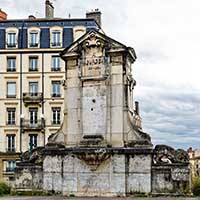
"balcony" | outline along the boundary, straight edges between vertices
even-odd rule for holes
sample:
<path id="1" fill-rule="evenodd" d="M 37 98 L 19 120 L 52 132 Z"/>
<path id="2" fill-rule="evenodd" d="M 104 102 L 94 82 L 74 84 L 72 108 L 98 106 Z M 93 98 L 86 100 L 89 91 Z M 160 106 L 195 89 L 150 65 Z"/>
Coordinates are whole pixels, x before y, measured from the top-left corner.
<path id="1" fill-rule="evenodd" d="M 8 173 L 13 172 L 15 171 L 15 167 L 6 167 L 6 171 L 4 172 L 10 172 Z"/>
<path id="2" fill-rule="evenodd" d="M 46 120 L 42 119 L 36 121 L 32 121 L 23 119 L 22 122 L 22 128 L 24 131 L 33 130 L 31 131 L 37 130 L 39 131 L 44 129 L 45 127 L 45 121 Z"/>
<path id="3" fill-rule="evenodd" d="M 16 72 L 16 68 L 7 68 L 7 72 Z"/>
<path id="4" fill-rule="evenodd" d="M 60 126 L 61 122 L 60 120 L 55 121 L 57 120 L 53 120 L 52 122 L 51 120 L 51 125 L 54 126 Z"/>
<path id="5" fill-rule="evenodd" d="M 10 48 L 16 48 L 17 44 L 18 43 L 7 43 L 7 47 Z"/>
<path id="6" fill-rule="evenodd" d="M 6 152 L 9 153 L 15 153 L 16 151 L 17 150 L 13 147 L 9 148 L 6 148 Z"/>
<path id="7" fill-rule="evenodd" d="M 42 93 L 23 93 L 23 100 L 25 104 L 38 104 L 42 102 Z"/>
<path id="8" fill-rule="evenodd" d="M 29 44 L 30 48 L 35 48 L 39 46 L 39 44 L 37 43 L 31 43 Z"/>
<path id="9" fill-rule="evenodd" d="M 61 43 L 59 42 L 52 42 L 51 45 L 53 47 L 61 47 Z"/>

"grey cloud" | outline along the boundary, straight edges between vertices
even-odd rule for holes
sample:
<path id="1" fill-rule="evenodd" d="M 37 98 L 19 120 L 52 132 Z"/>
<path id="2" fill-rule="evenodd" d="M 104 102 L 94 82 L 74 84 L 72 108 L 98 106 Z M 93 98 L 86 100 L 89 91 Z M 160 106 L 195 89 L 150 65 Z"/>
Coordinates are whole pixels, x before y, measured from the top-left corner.
<path id="1" fill-rule="evenodd" d="M 189 146 L 199 147 L 200 139 L 198 139 L 200 132 L 200 108 L 199 104 L 200 100 L 200 96 L 190 91 L 186 91 L 182 94 L 180 89 L 169 88 L 165 88 L 165 93 L 161 87 L 155 93 L 153 88 L 147 91 L 149 92 L 143 95 L 136 98 L 142 103 L 141 108 L 141 115 L 143 119 L 143 126 L 145 130 L 150 133 L 155 144 L 158 143 L 163 142 L 167 144 L 172 145 L 176 147 L 182 147 L 186 148 Z"/>

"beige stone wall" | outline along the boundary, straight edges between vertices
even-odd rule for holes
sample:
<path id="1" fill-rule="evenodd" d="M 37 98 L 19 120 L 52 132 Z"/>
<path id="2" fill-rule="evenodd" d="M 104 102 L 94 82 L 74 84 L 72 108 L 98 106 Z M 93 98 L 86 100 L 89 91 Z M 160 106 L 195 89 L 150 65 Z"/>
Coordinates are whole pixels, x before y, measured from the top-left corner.
<path id="1" fill-rule="evenodd" d="M 96 170 L 92 170 L 92 166 L 88 165 L 85 161 L 80 159 L 75 156 L 70 155 L 62 156 L 47 156 L 44 161 L 43 169 L 44 169 L 43 173 L 44 177 L 43 181 L 43 189 L 46 191 L 51 191 L 60 192 L 64 195 L 87 196 L 125 196 L 126 194 L 141 193 L 151 193 L 151 155 L 134 155 L 133 157 L 126 155 L 115 154 L 108 159 L 104 161 L 98 166 Z"/>

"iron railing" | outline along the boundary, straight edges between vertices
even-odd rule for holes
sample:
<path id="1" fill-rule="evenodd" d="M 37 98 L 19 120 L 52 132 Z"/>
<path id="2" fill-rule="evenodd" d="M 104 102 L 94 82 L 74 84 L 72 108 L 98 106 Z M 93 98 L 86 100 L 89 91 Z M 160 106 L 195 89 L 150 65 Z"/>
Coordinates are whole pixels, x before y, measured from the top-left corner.
<path id="1" fill-rule="evenodd" d="M 40 103 L 42 100 L 42 93 L 23 93 L 23 101 L 26 103 Z"/>
<path id="2" fill-rule="evenodd" d="M 22 128 L 25 129 L 44 129 L 45 125 L 45 120 L 43 119 L 33 121 L 29 120 L 27 120 L 23 119 L 22 122 Z"/>

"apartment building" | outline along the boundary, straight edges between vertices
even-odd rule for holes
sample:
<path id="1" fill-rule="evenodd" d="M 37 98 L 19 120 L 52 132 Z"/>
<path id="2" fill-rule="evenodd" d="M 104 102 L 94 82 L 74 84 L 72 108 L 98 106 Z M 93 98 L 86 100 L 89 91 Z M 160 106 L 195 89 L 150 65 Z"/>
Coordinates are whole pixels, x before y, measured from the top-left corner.
<path id="1" fill-rule="evenodd" d="M 190 162 L 191 172 L 192 177 L 199 177 L 200 175 L 200 149 L 192 149 L 192 147 L 189 147 L 191 148 L 187 148 L 189 149 L 187 150 Z"/>
<path id="2" fill-rule="evenodd" d="M 17 160 L 21 153 L 39 146 L 44 146 L 47 141 L 49 136 L 57 130 L 62 122 L 63 104 L 64 97 L 62 84 L 65 77 L 65 63 L 59 58 L 59 53 L 87 31 L 93 29 L 100 30 L 101 14 L 98 10 L 86 13 L 86 18 L 80 19 L 54 18 L 54 7 L 50 1 L 46 0 L 45 5 L 46 18 L 36 18 L 31 15 L 26 19 L 21 19 L 9 20 L 4 12 L 0 10 L 0 42 L 0 117 L 0 179 L 10 180 L 14 179 L 13 173 Z"/>

